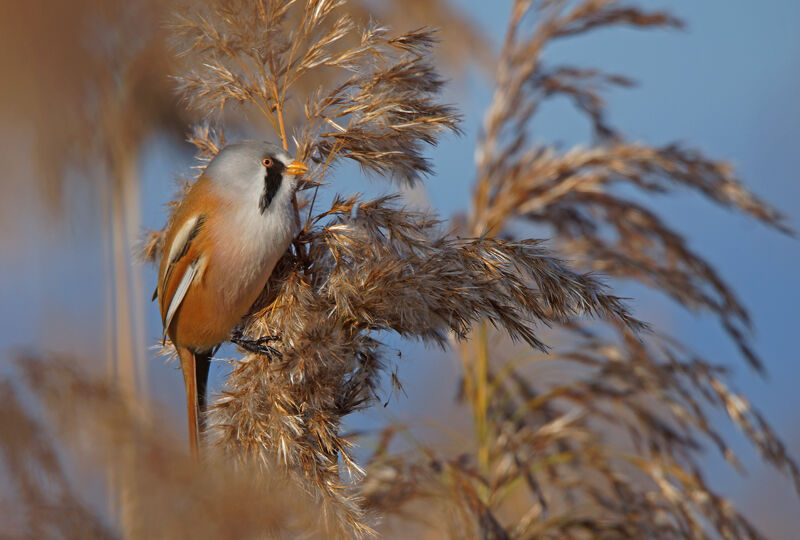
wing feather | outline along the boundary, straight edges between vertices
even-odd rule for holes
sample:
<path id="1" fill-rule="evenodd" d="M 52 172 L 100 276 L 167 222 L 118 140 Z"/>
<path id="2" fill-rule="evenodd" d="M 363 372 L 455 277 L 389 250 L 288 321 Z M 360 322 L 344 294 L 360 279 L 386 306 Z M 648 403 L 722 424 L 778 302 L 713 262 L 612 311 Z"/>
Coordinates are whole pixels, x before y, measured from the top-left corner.
<path id="1" fill-rule="evenodd" d="M 207 218 L 204 214 L 197 214 L 184 221 L 172 238 L 168 251 L 165 255 L 166 259 L 162 265 L 162 274 L 156 292 L 159 299 L 159 305 L 162 316 L 163 331 L 165 335 L 177 310 L 198 273 L 202 273 L 204 266 L 204 258 L 193 247 L 193 243 L 202 230 Z M 177 287 L 174 283 L 175 279 L 179 279 Z"/>
<path id="2" fill-rule="evenodd" d="M 162 340 L 162 344 L 165 342 L 167 329 L 168 329 L 177 310 L 184 298 L 196 276 L 202 271 L 204 259 L 205 258 L 201 257 L 188 264 L 174 293 L 171 298 L 164 320 Z"/>
<path id="3" fill-rule="evenodd" d="M 163 295 L 169 282 L 176 265 L 188 252 L 194 239 L 196 238 L 206 221 L 206 216 L 203 214 L 198 214 L 185 221 L 172 240 L 166 265 L 160 281 L 161 294 Z M 162 298 L 162 315 L 164 312 L 164 302 Z"/>

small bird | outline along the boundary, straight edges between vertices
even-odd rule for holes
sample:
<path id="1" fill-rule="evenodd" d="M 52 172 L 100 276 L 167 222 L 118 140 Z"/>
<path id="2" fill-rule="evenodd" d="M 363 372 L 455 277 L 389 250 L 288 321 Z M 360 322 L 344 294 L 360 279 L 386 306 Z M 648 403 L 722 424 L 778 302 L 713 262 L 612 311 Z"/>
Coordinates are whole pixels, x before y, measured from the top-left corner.
<path id="1" fill-rule="evenodd" d="M 206 402 L 206 387 L 211 357 L 216 347 L 228 338 L 259 296 L 277 262 L 287 250 L 296 232 L 292 200 L 297 176 L 308 172 L 306 165 L 291 159 L 278 145 L 260 141 L 241 141 L 227 146 L 215 156 L 175 210 L 168 229 L 159 268 L 158 283 L 153 299 L 158 299 L 165 339 L 168 335 L 179 355 L 186 391 L 190 447 L 195 458 L 199 455 L 199 439 Z"/>

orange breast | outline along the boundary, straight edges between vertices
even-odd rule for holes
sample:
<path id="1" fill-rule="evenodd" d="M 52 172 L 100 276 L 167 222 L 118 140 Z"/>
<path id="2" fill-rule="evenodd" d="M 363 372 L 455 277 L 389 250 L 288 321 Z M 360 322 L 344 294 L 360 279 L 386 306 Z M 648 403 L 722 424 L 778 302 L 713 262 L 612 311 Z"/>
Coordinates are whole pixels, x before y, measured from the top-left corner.
<path id="1" fill-rule="evenodd" d="M 203 265 L 185 295 L 173 318 L 167 333 L 174 344 L 194 350 L 208 350 L 227 339 L 233 329 L 247 312 L 262 290 L 271 270 L 271 265 L 261 268 L 258 276 L 244 281 L 236 279 L 243 262 L 229 256 L 221 257 L 219 249 L 214 250 L 214 242 L 223 241 L 227 224 L 223 221 L 221 207 L 227 203 L 217 197 L 209 187 L 207 178 L 201 177 L 192 188 L 176 211 L 171 228 L 167 236 L 159 276 L 164 275 L 171 246 L 181 225 L 198 214 L 206 215 L 206 220 L 196 236 L 192 240 L 186 253 L 175 265 L 167 282 L 159 293 L 162 315 L 166 310 L 184 274 L 191 263 L 203 257 Z"/>
<path id="2" fill-rule="evenodd" d="M 202 276 L 195 281 L 187 293 L 173 320 L 168 332 L 173 342 L 195 350 L 204 350 L 212 348 L 229 337 L 230 333 L 245 314 L 257 297 L 260 291 L 248 294 L 247 291 L 230 291 L 235 298 L 225 298 L 226 274 L 214 260 L 210 260 Z"/>

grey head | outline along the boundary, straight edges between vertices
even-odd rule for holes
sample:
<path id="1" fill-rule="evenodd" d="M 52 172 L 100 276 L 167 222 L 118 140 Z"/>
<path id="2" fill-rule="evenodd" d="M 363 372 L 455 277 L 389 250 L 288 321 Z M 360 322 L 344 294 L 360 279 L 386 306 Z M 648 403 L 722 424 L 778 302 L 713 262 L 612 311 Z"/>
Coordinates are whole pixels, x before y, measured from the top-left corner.
<path id="1" fill-rule="evenodd" d="M 204 173 L 226 196 L 250 198 L 258 207 L 261 214 L 266 211 L 279 192 L 291 194 L 296 184 L 296 175 L 307 172 L 307 168 L 294 160 L 278 145 L 266 141 L 244 140 L 226 146 L 210 162 Z"/>

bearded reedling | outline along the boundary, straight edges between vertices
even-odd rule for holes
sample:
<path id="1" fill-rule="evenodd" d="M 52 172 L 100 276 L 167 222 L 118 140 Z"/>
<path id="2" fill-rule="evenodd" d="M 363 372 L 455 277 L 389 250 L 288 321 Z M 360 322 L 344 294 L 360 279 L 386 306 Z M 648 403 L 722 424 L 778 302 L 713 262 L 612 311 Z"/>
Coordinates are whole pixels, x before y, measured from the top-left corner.
<path id="1" fill-rule="evenodd" d="M 294 212 L 292 202 L 297 176 L 308 171 L 306 166 L 292 159 L 277 145 L 259 141 L 242 141 L 227 146 L 218 153 L 175 210 L 166 237 L 154 299 L 158 298 L 165 338 L 169 336 L 179 355 L 186 391 L 190 446 L 193 455 L 198 456 L 202 417 L 206 403 L 206 387 L 211 358 L 216 347 L 228 338 L 262 291 L 276 263 L 287 250 L 295 233 Z"/>

